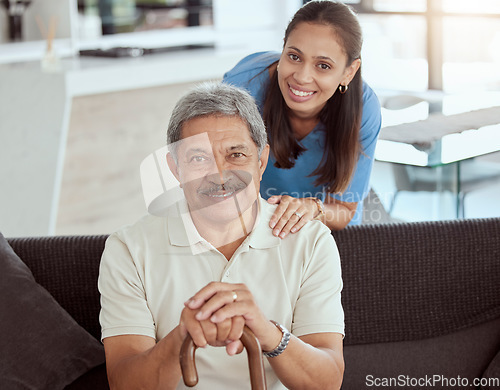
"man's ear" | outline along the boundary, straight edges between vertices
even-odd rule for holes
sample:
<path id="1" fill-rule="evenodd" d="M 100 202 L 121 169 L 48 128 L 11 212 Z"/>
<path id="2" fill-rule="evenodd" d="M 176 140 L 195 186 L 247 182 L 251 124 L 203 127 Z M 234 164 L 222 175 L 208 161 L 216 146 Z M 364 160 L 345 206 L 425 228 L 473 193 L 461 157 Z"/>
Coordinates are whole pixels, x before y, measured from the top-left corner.
<path id="1" fill-rule="evenodd" d="M 268 144 L 267 143 L 261 153 L 259 160 L 260 176 L 260 180 L 262 180 L 262 177 L 265 170 L 267 166 L 268 160 L 269 158 L 270 148 Z"/>
<path id="2" fill-rule="evenodd" d="M 177 165 L 171 153 L 169 152 L 166 157 L 168 166 L 170 170 L 177 180 L 181 183 Z M 180 184 L 181 189 L 182 188 L 182 184 Z"/>

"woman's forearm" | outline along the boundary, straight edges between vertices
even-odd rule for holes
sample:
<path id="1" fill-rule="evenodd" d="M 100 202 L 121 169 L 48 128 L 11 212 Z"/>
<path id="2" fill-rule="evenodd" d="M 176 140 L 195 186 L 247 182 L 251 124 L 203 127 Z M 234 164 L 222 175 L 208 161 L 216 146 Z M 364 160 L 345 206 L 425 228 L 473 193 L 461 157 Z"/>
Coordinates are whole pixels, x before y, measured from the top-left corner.
<path id="1" fill-rule="evenodd" d="M 341 230 L 347 226 L 354 216 L 357 207 L 357 203 L 350 203 L 337 201 L 332 199 L 324 203 L 325 215 L 323 221 L 331 230 Z"/>

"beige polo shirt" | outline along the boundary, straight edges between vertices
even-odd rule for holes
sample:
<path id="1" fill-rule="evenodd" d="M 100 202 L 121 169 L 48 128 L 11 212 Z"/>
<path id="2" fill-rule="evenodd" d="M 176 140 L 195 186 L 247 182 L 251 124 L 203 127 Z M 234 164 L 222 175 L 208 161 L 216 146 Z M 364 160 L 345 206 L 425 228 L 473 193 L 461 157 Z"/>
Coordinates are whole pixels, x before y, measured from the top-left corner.
<path id="1" fill-rule="evenodd" d="M 256 226 L 229 261 L 197 233 L 184 203 L 177 204 L 170 211 L 168 217 L 145 216 L 133 225 L 122 228 L 108 238 L 100 266 L 99 287 L 101 294 L 101 314 L 102 338 L 118 335 L 132 334 L 148 336 L 160 340 L 178 325 L 184 302 L 211 281 L 246 284 L 266 317 L 285 325 L 295 336 L 323 332 L 344 333 L 344 317 L 341 302 L 342 281 L 339 254 L 330 230 L 318 221 L 312 221 L 298 232 L 281 239 L 273 236 L 268 224 L 275 207 L 260 199 L 260 212 Z M 196 388 L 207 389 L 250 389 L 246 352 L 230 358 L 223 348 L 208 347 L 196 351 L 196 362 L 200 380 Z M 284 389 L 265 358 L 266 377 L 269 389 Z M 181 380 L 177 388 L 185 388 Z"/>

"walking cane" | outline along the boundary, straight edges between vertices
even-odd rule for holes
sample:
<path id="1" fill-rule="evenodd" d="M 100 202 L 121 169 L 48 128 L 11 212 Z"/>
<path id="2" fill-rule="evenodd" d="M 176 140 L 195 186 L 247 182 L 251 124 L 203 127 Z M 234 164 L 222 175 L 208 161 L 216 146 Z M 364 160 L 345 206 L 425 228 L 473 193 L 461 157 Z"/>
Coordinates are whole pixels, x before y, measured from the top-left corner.
<path id="1" fill-rule="evenodd" d="M 245 326 L 242 334 L 241 341 L 247 352 L 249 365 L 251 385 L 252 390 L 267 390 L 264 368 L 263 357 L 259 341 L 251 330 L 246 326 Z M 184 382 L 186 386 L 191 387 L 195 386 L 198 382 L 198 376 L 195 363 L 195 355 L 196 347 L 190 335 L 188 334 L 183 342 L 180 353 L 180 364 Z"/>

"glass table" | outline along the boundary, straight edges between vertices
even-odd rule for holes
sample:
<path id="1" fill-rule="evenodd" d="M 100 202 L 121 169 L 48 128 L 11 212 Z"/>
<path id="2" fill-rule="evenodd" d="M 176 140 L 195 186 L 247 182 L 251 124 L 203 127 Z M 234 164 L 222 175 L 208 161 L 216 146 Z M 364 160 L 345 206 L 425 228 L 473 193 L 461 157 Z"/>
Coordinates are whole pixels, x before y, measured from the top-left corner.
<path id="1" fill-rule="evenodd" d="M 396 186 L 396 194 L 400 191 L 435 191 L 441 194 L 452 191 L 456 200 L 454 213 L 457 218 L 464 217 L 464 197 L 466 193 L 485 185 L 494 180 L 500 179 L 500 164 L 478 161 L 476 157 L 500 151 L 500 106 L 487 108 L 448 116 L 439 113 L 431 114 L 428 119 L 382 128 L 374 157 L 378 161 L 393 163 Z M 440 196 L 438 210 L 444 209 L 444 197 Z"/>

